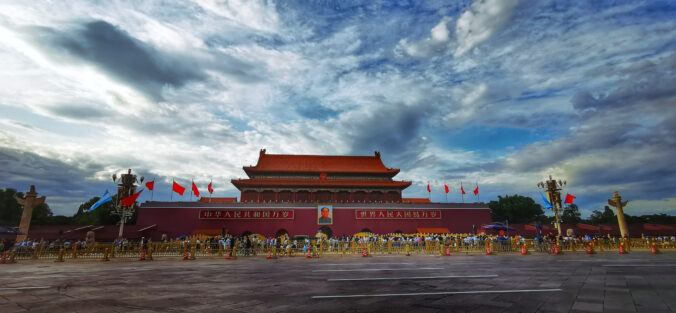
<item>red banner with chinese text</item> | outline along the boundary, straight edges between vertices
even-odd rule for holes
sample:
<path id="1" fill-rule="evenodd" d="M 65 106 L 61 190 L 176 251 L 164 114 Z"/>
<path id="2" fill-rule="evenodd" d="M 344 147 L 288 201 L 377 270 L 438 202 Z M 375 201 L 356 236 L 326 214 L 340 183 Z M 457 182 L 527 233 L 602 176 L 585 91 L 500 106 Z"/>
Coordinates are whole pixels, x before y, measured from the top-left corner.
<path id="1" fill-rule="evenodd" d="M 294 210 L 200 210 L 199 218 L 202 219 L 294 219 Z"/>
<path id="2" fill-rule="evenodd" d="M 355 210 L 356 219 L 441 219 L 441 210 Z"/>

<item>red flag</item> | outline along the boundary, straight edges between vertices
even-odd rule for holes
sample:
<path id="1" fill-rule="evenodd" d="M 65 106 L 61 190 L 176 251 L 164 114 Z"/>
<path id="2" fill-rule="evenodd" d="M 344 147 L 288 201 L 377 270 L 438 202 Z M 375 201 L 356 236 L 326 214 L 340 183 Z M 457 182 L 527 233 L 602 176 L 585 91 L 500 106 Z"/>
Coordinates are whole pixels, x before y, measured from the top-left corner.
<path id="1" fill-rule="evenodd" d="M 431 185 L 427 184 L 427 191 L 430 192 L 431 192 L 430 186 Z"/>
<path id="2" fill-rule="evenodd" d="M 474 195 L 478 195 L 479 191 L 478 185 L 477 183 L 475 190 L 473 191 Z"/>
<path id="3" fill-rule="evenodd" d="M 142 190 L 132 195 L 121 200 L 121 205 L 124 206 L 132 206 L 136 201 L 136 200 L 139 196 L 143 190 L 142 188 Z"/>
<path id="4" fill-rule="evenodd" d="M 447 185 L 444 185 L 445 189 L 445 193 L 449 193 L 449 189 Z"/>
<path id="5" fill-rule="evenodd" d="M 199 197 L 200 195 L 199 191 L 194 182 L 192 182 L 192 189 L 193 195 L 194 193 L 196 197 Z"/>
<path id="6" fill-rule="evenodd" d="M 180 186 L 179 184 L 174 181 L 173 184 L 172 191 L 177 193 L 181 195 L 182 196 L 185 190 L 185 187 Z"/>
<path id="7" fill-rule="evenodd" d="M 463 195 L 467 193 L 465 192 L 463 187 L 461 184 L 461 191 L 462 195 Z"/>
<path id="8" fill-rule="evenodd" d="M 146 187 L 151 191 L 153 190 L 154 186 L 154 180 L 152 181 L 150 181 L 145 184 Z"/>
<path id="9" fill-rule="evenodd" d="M 567 194 L 565 200 L 566 201 L 563 203 L 569 204 L 567 203 L 572 204 L 573 202 L 573 201 L 576 197 L 569 194 Z"/>
<path id="10" fill-rule="evenodd" d="M 212 188 L 212 182 L 210 182 L 208 186 L 208 192 L 211 194 L 213 194 L 214 190 Z"/>

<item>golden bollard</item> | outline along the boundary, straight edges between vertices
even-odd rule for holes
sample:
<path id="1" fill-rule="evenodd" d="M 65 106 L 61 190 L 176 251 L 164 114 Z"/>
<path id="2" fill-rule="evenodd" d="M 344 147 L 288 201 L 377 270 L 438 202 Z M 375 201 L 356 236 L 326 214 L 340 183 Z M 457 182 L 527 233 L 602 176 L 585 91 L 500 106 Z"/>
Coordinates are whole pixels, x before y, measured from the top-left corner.
<path id="1" fill-rule="evenodd" d="M 192 260 L 195 260 L 196 258 L 195 259 L 196 249 L 194 245 L 191 247 L 190 254 L 190 258 L 188 259 Z"/>
<path id="2" fill-rule="evenodd" d="M 392 246 L 392 240 L 390 239 L 388 239 L 387 246 L 387 253 L 390 254 L 391 254 Z"/>
<path id="3" fill-rule="evenodd" d="M 273 254 L 272 255 L 272 259 L 277 259 L 277 250 L 276 246 L 273 246 L 272 249 Z"/>
<path id="4" fill-rule="evenodd" d="M 439 244 L 439 256 L 445 256 L 444 250 L 444 246 L 443 244 Z"/>
<path id="5" fill-rule="evenodd" d="M 410 248 L 410 244 L 408 243 L 406 243 L 406 256 L 411 256 L 410 252 L 411 252 Z"/>
<path id="6" fill-rule="evenodd" d="M 39 246 L 36 246 L 38 247 L 34 248 L 33 253 L 31 259 L 33 260 L 37 260 L 38 258 L 38 254 Z"/>
<path id="7" fill-rule="evenodd" d="M 59 251 L 57 258 L 58 259 L 54 262 L 64 262 L 64 255 L 65 251 L 62 247 Z"/>
<path id="8" fill-rule="evenodd" d="M 626 249 L 629 253 L 631 250 L 631 238 L 627 237 L 626 239 L 625 237 Z"/>
<path id="9" fill-rule="evenodd" d="M 105 248 L 102 260 L 100 261 L 109 261 L 109 248 Z"/>
<path id="10" fill-rule="evenodd" d="M 603 248 L 601 243 L 601 239 L 599 238 L 597 238 L 597 242 L 598 248 L 599 251 L 603 251 Z"/>
<path id="11" fill-rule="evenodd" d="M 231 259 L 235 259 L 237 258 L 236 253 L 238 249 L 239 245 L 239 242 L 236 242 L 234 245 L 234 246 L 232 250 L 232 254 Z"/>
<path id="12" fill-rule="evenodd" d="M 9 260 L 6 262 L 10 264 L 16 263 L 15 259 L 16 253 L 16 248 L 15 248 L 13 249 L 12 249 L 9 255 Z"/>
<path id="13" fill-rule="evenodd" d="M 153 244 L 149 244 L 148 247 L 148 249 L 146 259 L 150 261 L 154 260 L 153 259 L 152 254 L 154 249 L 152 247 Z"/>
<path id="14" fill-rule="evenodd" d="M 115 247 L 114 243 L 111 243 L 110 246 L 110 258 L 114 258 L 115 256 Z"/>
<path id="15" fill-rule="evenodd" d="M 341 241 L 342 251 L 342 256 L 345 256 L 346 250 L 346 244 Z"/>
<path id="16" fill-rule="evenodd" d="M 223 247 L 220 243 L 219 241 L 218 248 L 218 255 L 219 257 L 223 255 Z"/>
<path id="17" fill-rule="evenodd" d="M 78 245 L 77 243 L 73 245 L 72 250 L 72 258 L 75 259 L 77 258 L 77 249 Z"/>

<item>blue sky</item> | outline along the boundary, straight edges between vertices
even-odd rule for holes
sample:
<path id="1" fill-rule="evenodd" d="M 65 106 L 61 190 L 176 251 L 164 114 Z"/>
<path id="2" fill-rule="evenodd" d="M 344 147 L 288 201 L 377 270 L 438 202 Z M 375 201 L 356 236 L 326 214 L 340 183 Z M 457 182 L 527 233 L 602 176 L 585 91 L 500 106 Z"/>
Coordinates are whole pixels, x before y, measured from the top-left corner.
<path id="1" fill-rule="evenodd" d="M 629 203 L 627 214 L 676 213 L 676 34 L 676 5 L 671 1 L 533 1 L 520 0 L 424 1 L 236 1 L 197 0 L 175 3 L 152 1 L 92 2 L 6 1 L 0 4 L 0 165 L 0 187 L 26 190 L 33 183 L 57 214 L 72 214 L 79 204 L 113 186 L 110 176 L 128 169 L 157 180 L 154 200 L 168 200 L 172 177 L 186 186 L 194 178 L 205 193 L 207 182 L 213 178 L 217 197 L 238 195 L 229 179 L 246 176 L 240 167 L 255 164 L 260 148 L 270 153 L 371 155 L 377 149 L 388 166 L 402 169 L 397 178 L 414 181 L 405 197 L 426 197 L 425 184 L 433 185 L 432 201 L 444 201 L 443 184 L 451 186 L 449 201 L 460 201 L 459 184 L 479 184 L 482 202 L 496 199 L 498 195 L 520 194 L 539 199 L 536 184 L 550 175 L 569 182 L 564 191 L 575 195 L 584 216 L 602 207 L 616 189 Z"/>

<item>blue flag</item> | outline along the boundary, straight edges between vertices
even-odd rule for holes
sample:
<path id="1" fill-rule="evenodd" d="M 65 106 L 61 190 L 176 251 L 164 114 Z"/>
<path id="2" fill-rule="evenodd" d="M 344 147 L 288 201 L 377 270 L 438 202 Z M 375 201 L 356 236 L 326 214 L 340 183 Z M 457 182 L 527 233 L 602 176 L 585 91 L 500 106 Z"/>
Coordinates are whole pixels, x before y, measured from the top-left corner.
<path id="1" fill-rule="evenodd" d="M 106 190 L 99 200 L 91 206 L 87 212 L 88 212 L 95 209 L 101 205 L 112 200 L 112 195 L 110 195 L 108 190 Z"/>
<path id="2" fill-rule="evenodd" d="M 540 193 L 543 201 L 545 205 L 546 208 L 551 209 L 553 208 L 553 205 L 548 201 L 544 195 L 545 194 Z"/>

